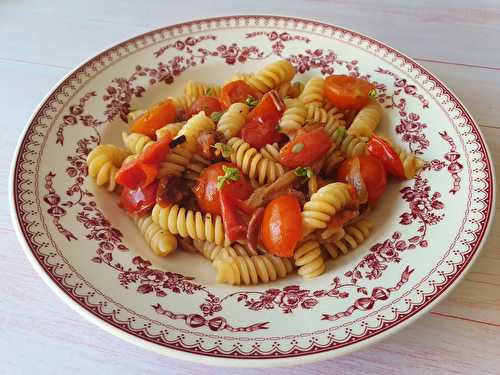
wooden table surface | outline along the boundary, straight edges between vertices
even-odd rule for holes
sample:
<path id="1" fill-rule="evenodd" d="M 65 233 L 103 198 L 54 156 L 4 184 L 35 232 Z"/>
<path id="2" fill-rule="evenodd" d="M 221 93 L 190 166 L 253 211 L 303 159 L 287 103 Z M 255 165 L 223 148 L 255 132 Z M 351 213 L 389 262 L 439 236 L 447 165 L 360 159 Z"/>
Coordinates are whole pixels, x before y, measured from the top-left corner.
<path id="1" fill-rule="evenodd" d="M 0 231 L 3 243 L 0 264 L 0 374 L 171 374 L 257 374 L 265 371 L 248 369 L 225 369 L 196 365 L 160 356 L 127 343 L 99 329 L 70 309 L 38 277 L 21 250 L 12 226 L 7 199 L 9 167 L 17 140 L 33 109 L 55 83 L 82 60 L 119 41 L 155 28 L 192 19 L 228 14 L 279 14 L 312 18 L 350 28 L 374 37 L 410 55 L 449 85 L 474 115 L 489 143 L 498 177 L 500 169 L 500 2 L 458 1 L 443 1 L 437 6 L 434 1 L 419 1 L 410 6 L 401 1 L 279 1 L 219 1 L 217 7 L 208 1 L 146 1 L 91 0 L 83 1 L 1 0 L 0 5 L 0 100 L 2 152 L 0 156 L 0 190 L 4 203 L 0 207 Z M 384 374 L 400 372 L 407 374 L 500 374 L 500 223 L 496 220 L 483 252 L 464 280 L 446 300 L 409 328 L 375 345 L 338 359 L 299 367 L 271 370 L 277 374 Z"/>

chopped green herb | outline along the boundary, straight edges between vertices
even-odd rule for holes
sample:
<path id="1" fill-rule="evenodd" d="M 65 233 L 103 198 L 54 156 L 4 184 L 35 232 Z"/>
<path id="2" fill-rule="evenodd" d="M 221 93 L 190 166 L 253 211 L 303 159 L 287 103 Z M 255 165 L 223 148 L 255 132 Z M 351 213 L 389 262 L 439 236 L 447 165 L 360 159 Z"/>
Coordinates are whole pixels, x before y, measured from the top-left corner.
<path id="1" fill-rule="evenodd" d="M 210 95 L 212 91 L 212 89 L 213 88 L 209 87 L 205 90 L 205 95 Z"/>
<path id="2" fill-rule="evenodd" d="M 232 147 L 226 144 L 219 142 L 211 146 L 214 148 L 225 158 L 229 158 L 233 150 L 232 151 Z"/>
<path id="3" fill-rule="evenodd" d="M 218 176 L 217 181 L 217 189 L 220 190 L 222 189 L 224 185 L 228 182 L 234 181 L 238 181 L 240 178 L 240 173 L 238 168 L 229 167 L 224 165 L 223 164 L 222 168 L 224 172 L 224 176 Z"/>
<path id="4" fill-rule="evenodd" d="M 210 117 L 211 117 L 211 118 L 214 122 L 218 122 L 219 121 L 223 114 L 222 112 L 213 112 Z"/>
<path id="5" fill-rule="evenodd" d="M 303 143 L 298 143 L 293 146 L 291 151 L 296 154 L 302 151 L 304 148 L 305 147 Z"/>
<path id="6" fill-rule="evenodd" d="M 336 129 L 334 133 L 335 138 L 342 140 L 347 136 L 347 132 L 345 127 L 341 126 Z"/>
<path id="7" fill-rule="evenodd" d="M 371 89 L 368 94 L 369 97 L 374 98 L 377 96 L 377 92 L 375 88 L 373 89 Z"/>
<path id="8" fill-rule="evenodd" d="M 257 105 L 259 101 L 253 97 L 252 96 L 248 96 L 246 100 L 246 104 L 252 108 L 256 106 Z"/>
<path id="9" fill-rule="evenodd" d="M 299 167 L 294 170 L 294 172 L 295 174 L 300 177 L 305 177 L 303 178 L 308 179 L 314 176 L 314 172 L 312 168 L 310 167 Z"/>

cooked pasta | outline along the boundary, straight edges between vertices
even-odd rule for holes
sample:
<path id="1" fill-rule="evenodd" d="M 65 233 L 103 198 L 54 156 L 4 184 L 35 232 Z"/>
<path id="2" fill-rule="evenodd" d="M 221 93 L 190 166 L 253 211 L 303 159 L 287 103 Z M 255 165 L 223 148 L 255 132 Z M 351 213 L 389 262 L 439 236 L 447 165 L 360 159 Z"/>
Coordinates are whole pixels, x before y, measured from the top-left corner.
<path id="1" fill-rule="evenodd" d="M 248 105 L 241 103 L 233 103 L 228 109 L 221 117 L 217 124 L 217 130 L 221 132 L 227 140 L 237 135 L 245 123 L 246 119 L 249 109 Z"/>
<path id="2" fill-rule="evenodd" d="M 177 135 L 180 130 L 185 124 L 187 122 L 174 122 L 176 123 L 171 123 L 164 126 L 156 130 L 156 138 L 159 139 L 168 134 L 169 136 L 174 137 Z"/>
<path id="3" fill-rule="evenodd" d="M 284 277 L 293 271 L 293 266 L 289 259 L 276 257 L 271 255 L 256 255 L 254 256 L 243 256 L 219 258 L 214 262 L 217 272 L 216 281 L 220 283 L 227 283 L 233 285 L 247 285 L 270 282 Z"/>
<path id="4" fill-rule="evenodd" d="M 191 152 L 195 152 L 197 147 L 197 139 L 200 134 L 205 131 L 211 131 L 215 130 L 215 124 L 211 118 L 205 115 L 203 111 L 190 118 L 184 126 L 178 131 L 178 136 L 185 136 L 186 140 L 182 147 L 184 147 Z"/>
<path id="5" fill-rule="evenodd" d="M 190 80 L 186 84 L 184 90 L 186 98 L 187 97 L 197 98 L 201 96 L 209 96 L 218 97 L 220 96 L 221 88 L 219 85 L 209 84 L 202 82 Z"/>
<path id="6" fill-rule="evenodd" d="M 122 139 L 125 146 L 131 153 L 135 154 L 139 154 L 143 152 L 146 148 L 155 143 L 152 139 L 146 135 L 138 133 L 130 133 L 122 132 Z"/>
<path id="7" fill-rule="evenodd" d="M 325 80 L 321 77 L 314 77 L 309 79 L 305 85 L 303 91 L 299 97 L 304 104 L 310 106 L 321 107 L 323 106 L 324 98 L 323 93 Z"/>
<path id="8" fill-rule="evenodd" d="M 307 241 L 299 246 L 294 253 L 294 262 L 298 269 L 297 273 L 306 279 L 313 278 L 319 276 L 325 272 L 326 268 L 325 261 L 323 257 L 320 245 L 317 241 Z"/>
<path id="9" fill-rule="evenodd" d="M 95 179 L 98 186 L 106 186 L 109 191 L 113 191 L 116 186 L 115 176 L 127 155 L 125 150 L 110 144 L 104 144 L 98 146 L 92 151 L 89 154 L 87 158 L 88 174 Z"/>
<path id="10" fill-rule="evenodd" d="M 194 247 L 206 258 L 211 261 L 215 261 L 219 258 L 226 257 L 249 256 L 244 246 L 240 244 L 236 243 L 229 246 L 224 246 L 218 245 L 212 242 L 200 240 L 194 240 L 193 243 Z"/>
<path id="11" fill-rule="evenodd" d="M 283 98 L 298 98 L 304 89 L 304 84 L 301 82 L 284 82 L 278 86 L 276 90 L 278 91 L 279 95 Z"/>
<path id="12" fill-rule="evenodd" d="M 167 230 L 171 233 L 185 237 L 189 237 L 196 240 L 206 240 L 221 245 L 225 244 L 224 230 L 222 220 L 218 215 L 213 219 L 211 214 L 203 214 L 199 211 L 188 210 L 176 204 L 169 207 L 163 208 L 157 203 L 152 210 L 152 220 L 159 225 L 162 229 Z"/>
<path id="13" fill-rule="evenodd" d="M 333 215 L 347 205 L 351 201 L 351 197 L 348 184 L 338 182 L 336 183 L 331 183 L 322 187 L 315 193 L 311 197 L 309 201 L 305 203 L 302 213 L 305 228 L 304 232 L 305 236 L 309 232 L 317 228 L 325 228 Z"/>
<path id="14" fill-rule="evenodd" d="M 241 168 L 245 174 L 251 178 L 256 180 L 261 184 L 274 182 L 278 177 L 284 174 L 284 169 L 280 164 L 266 158 L 257 150 L 241 139 L 236 137 L 233 137 L 227 142 L 231 149 L 230 160 Z"/>
<path id="15" fill-rule="evenodd" d="M 88 176 L 112 192 L 120 184 L 120 205 L 134 220 L 153 253 L 163 257 L 173 253 L 178 244 L 185 250 L 203 255 L 216 268 L 216 281 L 236 285 L 250 285 L 274 281 L 295 271 L 306 280 L 325 273 L 328 254 L 334 259 L 361 245 L 370 234 L 373 224 L 366 218 L 382 194 L 384 186 L 377 184 L 386 172 L 376 167 L 371 158 L 385 158 L 372 148 L 368 151 L 368 142 L 376 142 L 384 136 L 375 133 L 385 109 L 362 90 L 357 92 L 358 85 L 366 86 L 362 78 L 312 77 L 305 83 L 293 81 L 296 69 L 287 59 L 269 63 L 256 73 L 236 73 L 222 86 L 191 80 L 186 83 L 183 96 L 174 97 L 163 94 L 177 107 L 156 106 L 154 111 L 147 108 L 132 111 L 126 116 L 132 130 L 122 132 L 124 148 L 109 144 L 97 146 L 87 157 Z M 413 178 L 425 164 L 422 159 L 391 144 L 401 160 L 406 178 Z M 330 92 L 333 87 L 338 87 L 340 109 L 330 102 Z M 356 113 L 357 96 L 362 95 L 367 104 Z M 357 184 L 356 175 L 363 180 L 365 186 Z M 365 154 L 354 162 L 348 159 Z M 172 123 L 162 123 L 167 117 Z"/>
<path id="16" fill-rule="evenodd" d="M 344 236 L 340 239 L 332 243 L 324 243 L 323 246 L 327 251 L 333 259 L 337 258 L 339 255 L 344 254 L 356 248 L 363 242 L 364 242 L 369 235 L 373 227 L 373 223 L 369 219 L 365 219 L 353 224 L 349 225 L 345 228 L 345 232 Z"/>
<path id="17" fill-rule="evenodd" d="M 370 137 L 374 130 L 376 129 L 380 122 L 382 114 L 382 108 L 378 102 L 374 100 L 370 100 L 367 105 L 362 108 L 355 117 L 347 132 L 350 135 L 362 137 Z"/>
<path id="18" fill-rule="evenodd" d="M 279 60 L 279 61 L 266 65 L 263 69 L 248 79 L 248 84 L 257 90 L 263 93 L 278 87 L 281 84 L 285 82 L 291 81 L 295 74 L 295 69 L 291 63 L 286 60 Z"/>
<path id="19" fill-rule="evenodd" d="M 291 99 L 285 99 L 286 109 L 280 121 L 279 126 L 280 132 L 281 132 L 290 136 L 294 135 L 297 130 L 301 128 L 304 124 L 306 120 L 307 115 L 307 111 L 306 107 L 301 100 Z"/>
<path id="20" fill-rule="evenodd" d="M 163 229 L 157 224 L 152 220 L 151 216 L 147 216 L 143 217 L 135 217 L 133 218 L 150 247 L 156 255 L 161 256 L 166 256 L 173 252 L 177 247 L 177 240 L 175 236 L 169 232 Z"/>

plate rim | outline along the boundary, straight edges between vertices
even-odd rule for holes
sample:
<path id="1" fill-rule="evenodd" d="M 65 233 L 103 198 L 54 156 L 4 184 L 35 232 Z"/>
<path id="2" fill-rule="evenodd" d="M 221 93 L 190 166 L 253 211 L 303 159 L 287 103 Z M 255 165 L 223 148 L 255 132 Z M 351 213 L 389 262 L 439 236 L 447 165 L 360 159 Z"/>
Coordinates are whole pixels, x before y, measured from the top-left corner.
<path id="1" fill-rule="evenodd" d="M 407 55 L 387 44 L 367 35 L 339 25 L 310 18 L 270 14 L 232 14 L 223 16 L 201 18 L 155 28 L 113 44 L 92 55 L 67 72 L 44 96 L 31 114 L 18 138 L 11 162 L 9 176 L 9 194 L 10 216 L 19 242 L 34 269 L 55 294 L 73 309 L 85 318 L 102 329 L 126 341 L 148 350 L 174 358 L 197 363 L 228 367 L 272 367 L 298 365 L 320 361 L 348 354 L 383 340 L 407 327 L 426 314 L 437 304 L 442 301 L 458 286 L 479 256 L 490 233 L 495 214 L 496 200 L 496 178 L 492 155 L 485 136 L 474 118 L 458 96 L 440 79 L 436 75 Z M 196 24 L 235 19 L 272 19 L 303 22 L 308 25 L 327 27 L 350 33 L 376 43 L 407 60 L 437 81 L 440 85 L 464 110 L 464 115 L 470 119 L 484 150 L 491 173 L 491 198 L 489 204 L 488 218 L 481 239 L 476 245 L 475 252 L 462 269 L 449 280 L 447 286 L 433 295 L 432 300 L 424 307 L 399 319 L 391 325 L 390 329 L 385 330 L 356 343 L 336 349 L 331 349 L 316 353 L 304 353 L 294 356 L 270 358 L 235 358 L 211 355 L 176 349 L 154 343 L 117 327 L 101 316 L 84 307 L 55 282 L 35 256 L 26 239 L 18 218 L 18 212 L 15 206 L 14 186 L 16 170 L 21 147 L 33 121 L 47 101 L 61 85 L 82 67 L 103 55 L 134 40 L 158 33 L 162 30 L 186 27 Z"/>

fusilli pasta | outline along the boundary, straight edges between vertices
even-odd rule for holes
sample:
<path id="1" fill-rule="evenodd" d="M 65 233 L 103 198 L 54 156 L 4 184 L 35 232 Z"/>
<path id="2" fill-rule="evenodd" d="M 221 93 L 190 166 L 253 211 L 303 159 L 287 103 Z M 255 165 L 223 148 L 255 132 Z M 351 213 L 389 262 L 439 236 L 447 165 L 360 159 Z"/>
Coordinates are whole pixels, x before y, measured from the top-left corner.
<path id="1" fill-rule="evenodd" d="M 180 176 L 185 170 L 190 161 L 194 154 L 181 145 L 174 148 L 171 151 L 167 156 L 164 162 L 161 163 L 160 166 L 158 177 L 173 176 Z"/>
<path id="2" fill-rule="evenodd" d="M 182 237 L 189 237 L 196 240 L 206 240 L 221 245 L 225 244 L 224 230 L 222 220 L 218 215 L 213 219 L 211 214 L 203 215 L 200 211 L 187 210 L 177 204 L 164 208 L 156 204 L 153 209 L 152 214 L 153 221 L 159 225 L 162 229 L 167 230 L 171 233 L 180 235 Z"/>
<path id="3" fill-rule="evenodd" d="M 260 282 L 265 283 L 284 277 L 289 273 L 293 271 L 293 266 L 289 259 L 276 257 L 271 255 L 256 255 L 254 256 L 241 256 L 225 258 L 219 258 L 214 262 L 217 272 L 216 281 L 220 283 L 227 283 L 233 285 L 245 285 L 256 284 Z"/>
<path id="4" fill-rule="evenodd" d="M 144 217 L 133 217 L 133 218 L 150 247 L 156 255 L 161 256 L 166 256 L 173 252 L 177 247 L 177 241 L 176 237 L 169 232 L 163 229 L 157 224 L 152 220 L 151 216 Z"/>
<path id="5" fill-rule="evenodd" d="M 178 110 L 182 110 L 186 113 L 188 112 L 190 108 L 192 103 L 196 100 L 196 97 L 187 96 L 185 95 L 181 95 L 183 96 L 175 97 L 170 97 L 167 99 L 171 99 Z"/>
<path id="6" fill-rule="evenodd" d="M 208 96 L 219 97 L 221 92 L 221 86 L 213 84 L 209 84 L 202 82 L 190 80 L 186 84 L 184 90 L 186 97 L 197 98 L 201 96 Z"/>
<path id="7" fill-rule="evenodd" d="M 304 84 L 301 82 L 296 82 L 290 83 L 292 82 L 285 82 L 279 85 L 278 89 L 277 90 L 279 94 L 282 98 L 298 98 L 304 89 Z"/>
<path id="8" fill-rule="evenodd" d="M 338 183 L 331 183 L 322 187 L 315 193 L 311 197 L 309 201 L 305 203 L 302 213 L 305 228 L 304 235 L 306 235 L 316 228 L 325 228 L 333 215 L 347 205 L 351 200 L 351 195 L 349 189 L 349 185 L 345 183 Z"/>
<path id="9" fill-rule="evenodd" d="M 206 258 L 211 261 L 214 261 L 221 257 L 228 257 L 247 256 L 249 255 L 243 245 L 236 243 L 229 246 L 221 246 L 211 242 L 200 240 L 194 240 L 193 243 L 194 247 Z"/>
<path id="10" fill-rule="evenodd" d="M 252 179 L 256 179 L 261 184 L 274 182 L 279 177 L 284 174 L 284 169 L 280 164 L 266 158 L 257 150 L 241 139 L 233 136 L 228 142 L 228 144 L 231 148 L 230 160 L 241 168 L 245 174 L 249 176 Z"/>
<path id="11" fill-rule="evenodd" d="M 294 135 L 298 129 L 300 129 L 304 124 L 306 120 L 307 114 L 307 110 L 305 105 L 300 100 L 294 99 L 285 99 L 286 109 L 281 118 L 279 125 L 280 132 L 287 134 L 289 136 Z"/>
<path id="12" fill-rule="evenodd" d="M 369 219 L 365 219 L 353 224 L 349 225 L 345 228 L 345 232 L 344 236 L 340 239 L 332 243 L 327 243 L 323 244 L 324 247 L 333 259 L 337 258 L 339 255 L 344 254 L 356 248 L 363 242 L 364 242 L 369 235 L 373 227 L 373 223 Z"/>
<path id="13" fill-rule="evenodd" d="M 395 150 L 399 157 L 403 165 L 404 172 L 407 179 L 413 179 L 424 166 L 424 161 L 415 155 L 411 153 L 409 153 L 398 147 L 393 145 L 393 149 Z"/>
<path id="14" fill-rule="evenodd" d="M 263 93 L 278 87 L 281 84 L 285 82 L 291 81 L 291 80 L 295 74 L 295 67 L 286 60 L 279 60 L 279 61 L 266 65 L 263 69 L 248 79 L 248 84 L 257 90 Z"/>
<path id="15" fill-rule="evenodd" d="M 272 144 L 268 144 L 263 147 L 260 149 L 260 153 L 266 158 L 275 162 L 280 163 L 280 160 L 279 145 L 276 143 Z"/>
<path id="16" fill-rule="evenodd" d="M 294 260 L 295 264 L 298 268 L 297 273 L 303 277 L 307 279 L 316 277 L 324 273 L 326 269 L 325 261 L 322 254 L 321 250 L 320 245 L 317 241 L 308 241 L 298 246 L 294 253 Z"/>
<path id="17" fill-rule="evenodd" d="M 299 98 L 300 98 L 305 105 L 319 107 L 323 107 L 324 98 L 323 93 L 325 80 L 321 77 L 311 77 L 307 82 L 304 87 L 304 89 Z"/>
<path id="18" fill-rule="evenodd" d="M 125 146 L 131 153 L 135 154 L 139 154 L 143 152 L 146 148 L 155 143 L 151 138 L 146 135 L 139 133 L 130 133 L 122 132 L 122 139 Z"/>
<path id="19" fill-rule="evenodd" d="M 122 164 L 128 153 L 123 149 L 110 144 L 104 144 L 98 146 L 88 154 L 87 160 L 88 172 L 90 176 L 96 179 L 96 185 L 101 186 L 106 185 L 108 190 L 109 191 L 113 191 L 117 185 L 115 180 L 118 169 Z"/>
<path id="20" fill-rule="evenodd" d="M 185 122 L 174 122 L 176 123 L 171 123 L 164 126 L 156 131 L 156 138 L 159 139 L 166 135 L 170 135 L 171 137 L 175 137 L 183 126 L 187 123 Z"/>
<path id="21" fill-rule="evenodd" d="M 370 100 L 367 105 L 362 108 L 355 117 L 352 123 L 347 131 L 349 135 L 357 136 L 362 137 L 370 137 L 380 122 L 382 114 L 382 109 L 379 103 L 374 100 Z"/>
<path id="22" fill-rule="evenodd" d="M 221 117 L 217 125 L 217 130 L 223 134 L 227 140 L 237 135 L 245 123 L 246 119 L 249 109 L 248 105 L 241 103 L 233 103 L 228 109 Z"/>
<path id="23" fill-rule="evenodd" d="M 180 129 L 178 133 L 178 137 L 184 135 L 186 139 L 185 143 L 180 146 L 186 149 L 193 153 L 196 151 L 197 145 L 197 139 L 200 134 L 205 131 L 211 131 L 215 130 L 215 124 L 211 118 L 205 115 L 204 110 L 190 118 L 184 126 Z"/>

